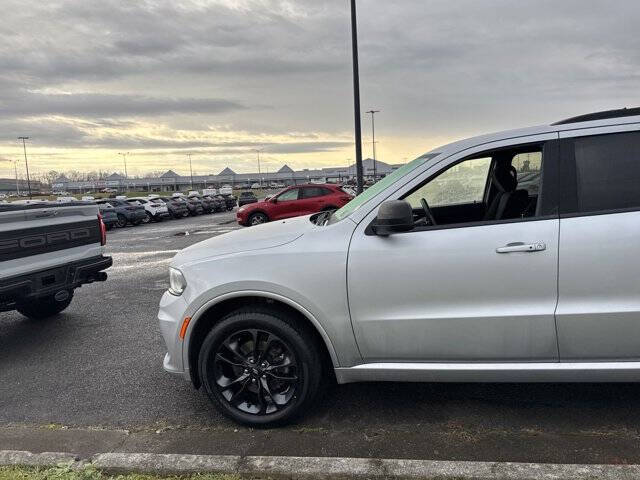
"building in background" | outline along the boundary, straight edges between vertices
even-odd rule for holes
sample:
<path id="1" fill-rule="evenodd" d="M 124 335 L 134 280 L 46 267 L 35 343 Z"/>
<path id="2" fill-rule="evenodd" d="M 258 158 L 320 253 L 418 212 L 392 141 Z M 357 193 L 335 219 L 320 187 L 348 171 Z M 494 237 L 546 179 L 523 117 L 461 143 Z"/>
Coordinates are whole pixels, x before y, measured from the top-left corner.
<path id="1" fill-rule="evenodd" d="M 227 167 L 217 174 L 207 175 L 194 175 L 192 184 L 192 177 L 188 175 L 181 175 L 170 169 L 159 177 L 133 178 L 127 178 L 115 173 L 103 180 L 95 181 L 71 181 L 63 175 L 51 184 L 52 191 L 64 191 L 72 193 L 97 192 L 105 190 L 121 192 L 125 191 L 168 192 L 184 191 L 192 188 L 198 190 L 205 188 L 218 188 L 224 185 L 230 185 L 236 188 L 247 188 L 256 183 L 261 184 L 265 187 L 272 185 L 290 185 L 314 182 L 321 183 L 340 183 L 354 179 L 356 172 L 355 164 L 351 166 L 316 169 L 306 169 L 295 171 L 286 164 L 276 172 L 262 173 L 252 173 L 240 174 Z M 378 180 L 402 165 L 390 165 L 383 162 L 377 161 L 376 168 Z M 373 180 L 374 171 L 372 159 L 365 159 L 363 163 L 365 178 Z"/>

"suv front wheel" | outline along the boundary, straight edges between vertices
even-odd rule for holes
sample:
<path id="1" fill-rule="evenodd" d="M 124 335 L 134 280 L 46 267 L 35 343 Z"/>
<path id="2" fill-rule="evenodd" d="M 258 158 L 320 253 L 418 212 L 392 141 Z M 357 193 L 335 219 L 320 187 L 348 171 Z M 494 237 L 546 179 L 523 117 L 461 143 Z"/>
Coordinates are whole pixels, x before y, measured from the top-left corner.
<path id="1" fill-rule="evenodd" d="M 249 217 L 248 222 L 250 226 L 258 225 L 269 222 L 269 219 L 266 214 L 265 214 L 261 212 L 256 212 L 258 213 L 254 213 Z"/>
<path id="2" fill-rule="evenodd" d="M 210 399 L 223 414 L 240 423 L 254 427 L 279 425 L 289 422 L 308 408 L 318 393 L 322 372 L 322 363 L 316 342 L 311 334 L 282 312 L 256 308 L 247 308 L 231 313 L 213 327 L 205 339 L 199 354 L 199 371 L 200 379 Z"/>

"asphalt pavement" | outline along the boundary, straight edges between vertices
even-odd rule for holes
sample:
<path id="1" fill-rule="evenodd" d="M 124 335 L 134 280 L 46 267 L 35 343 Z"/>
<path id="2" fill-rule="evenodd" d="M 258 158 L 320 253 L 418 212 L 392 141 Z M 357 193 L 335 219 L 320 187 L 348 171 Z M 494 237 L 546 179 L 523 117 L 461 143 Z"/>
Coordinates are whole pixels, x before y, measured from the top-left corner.
<path id="1" fill-rule="evenodd" d="M 0 448 L 39 451 L 75 451 L 88 454 L 105 451 L 247 455 L 299 455 L 458 460 L 576 463 L 640 463 L 640 384 L 410 384 L 388 383 L 357 384 L 333 387 L 311 412 L 296 425 L 276 430 L 254 430 L 240 427 L 220 416 L 202 393 L 180 378 L 165 373 L 162 368 L 164 349 L 156 319 L 158 301 L 168 285 L 167 266 L 173 255 L 183 247 L 237 228 L 233 213 L 224 213 L 109 231 L 107 252 L 115 258 L 107 282 L 81 287 L 68 311 L 49 321 L 29 321 L 17 313 L 0 313 Z"/>

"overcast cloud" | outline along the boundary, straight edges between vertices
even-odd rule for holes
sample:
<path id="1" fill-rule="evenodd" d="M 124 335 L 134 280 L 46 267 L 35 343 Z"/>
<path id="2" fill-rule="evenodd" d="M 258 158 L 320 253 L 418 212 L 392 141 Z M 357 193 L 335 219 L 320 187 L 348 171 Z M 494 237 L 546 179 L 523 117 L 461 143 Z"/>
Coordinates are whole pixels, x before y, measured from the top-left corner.
<path id="1" fill-rule="evenodd" d="M 35 169 L 62 168 L 87 169 L 108 169 L 117 149 L 127 149 L 145 159 L 153 158 L 153 170 L 173 165 L 189 151 L 196 152 L 199 171 L 215 173 L 227 165 L 251 169 L 252 148 L 265 147 L 265 162 L 303 167 L 342 164 L 353 157 L 350 30 L 348 0 L 197 0 L 183 1 L 75 0 L 35 2 L 0 0 L 3 21 L 0 26 L 0 157 L 11 158 L 18 154 L 16 136 L 31 135 L 31 148 L 42 162 Z M 402 162 L 442 142 L 489 131 L 550 122 L 589 111 L 639 105 L 640 65 L 640 2 L 600 0 L 358 0 L 363 112 L 373 107 L 383 111 L 377 116 L 381 159 L 390 163 Z M 365 121 L 365 153 L 370 151 L 368 125 Z M 0 175 L 10 173 L 7 163 L 0 165 Z M 141 161 L 138 168 L 143 170 L 150 164 Z"/>

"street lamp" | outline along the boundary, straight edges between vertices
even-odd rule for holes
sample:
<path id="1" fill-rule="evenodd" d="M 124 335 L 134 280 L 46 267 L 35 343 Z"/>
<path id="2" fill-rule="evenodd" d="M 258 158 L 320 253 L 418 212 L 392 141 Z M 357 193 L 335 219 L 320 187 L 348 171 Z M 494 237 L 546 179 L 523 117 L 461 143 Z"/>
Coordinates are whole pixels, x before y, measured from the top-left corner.
<path id="1" fill-rule="evenodd" d="M 123 157 L 125 174 L 125 179 L 129 178 L 128 177 L 127 167 L 126 156 L 129 155 L 129 152 L 124 152 L 126 153 L 117 153 Z"/>
<path id="2" fill-rule="evenodd" d="M 357 32 L 356 0 L 351 0 L 351 14 L 352 36 L 353 77 L 354 99 L 355 132 L 356 154 L 357 186 L 357 193 L 360 194 L 363 190 L 363 176 L 362 153 L 361 128 L 360 98 L 359 75 Z"/>
<path id="3" fill-rule="evenodd" d="M 18 140 L 22 140 L 25 161 L 27 180 L 29 197 L 31 200 L 32 196 L 30 181 L 27 156 L 26 151 L 26 141 L 31 137 L 25 136 L 20 136 L 19 135 Z"/>
<path id="4" fill-rule="evenodd" d="M 191 190 L 193 190 L 194 189 L 193 176 L 192 164 L 191 153 L 188 153 L 187 155 L 189 159 L 190 173 Z"/>
<path id="5" fill-rule="evenodd" d="M 374 179 L 374 183 L 376 182 L 377 176 L 376 152 L 375 129 L 375 113 L 379 113 L 379 110 L 371 110 L 366 113 L 371 114 L 372 124 L 372 133 L 373 155 L 373 165 Z"/>

